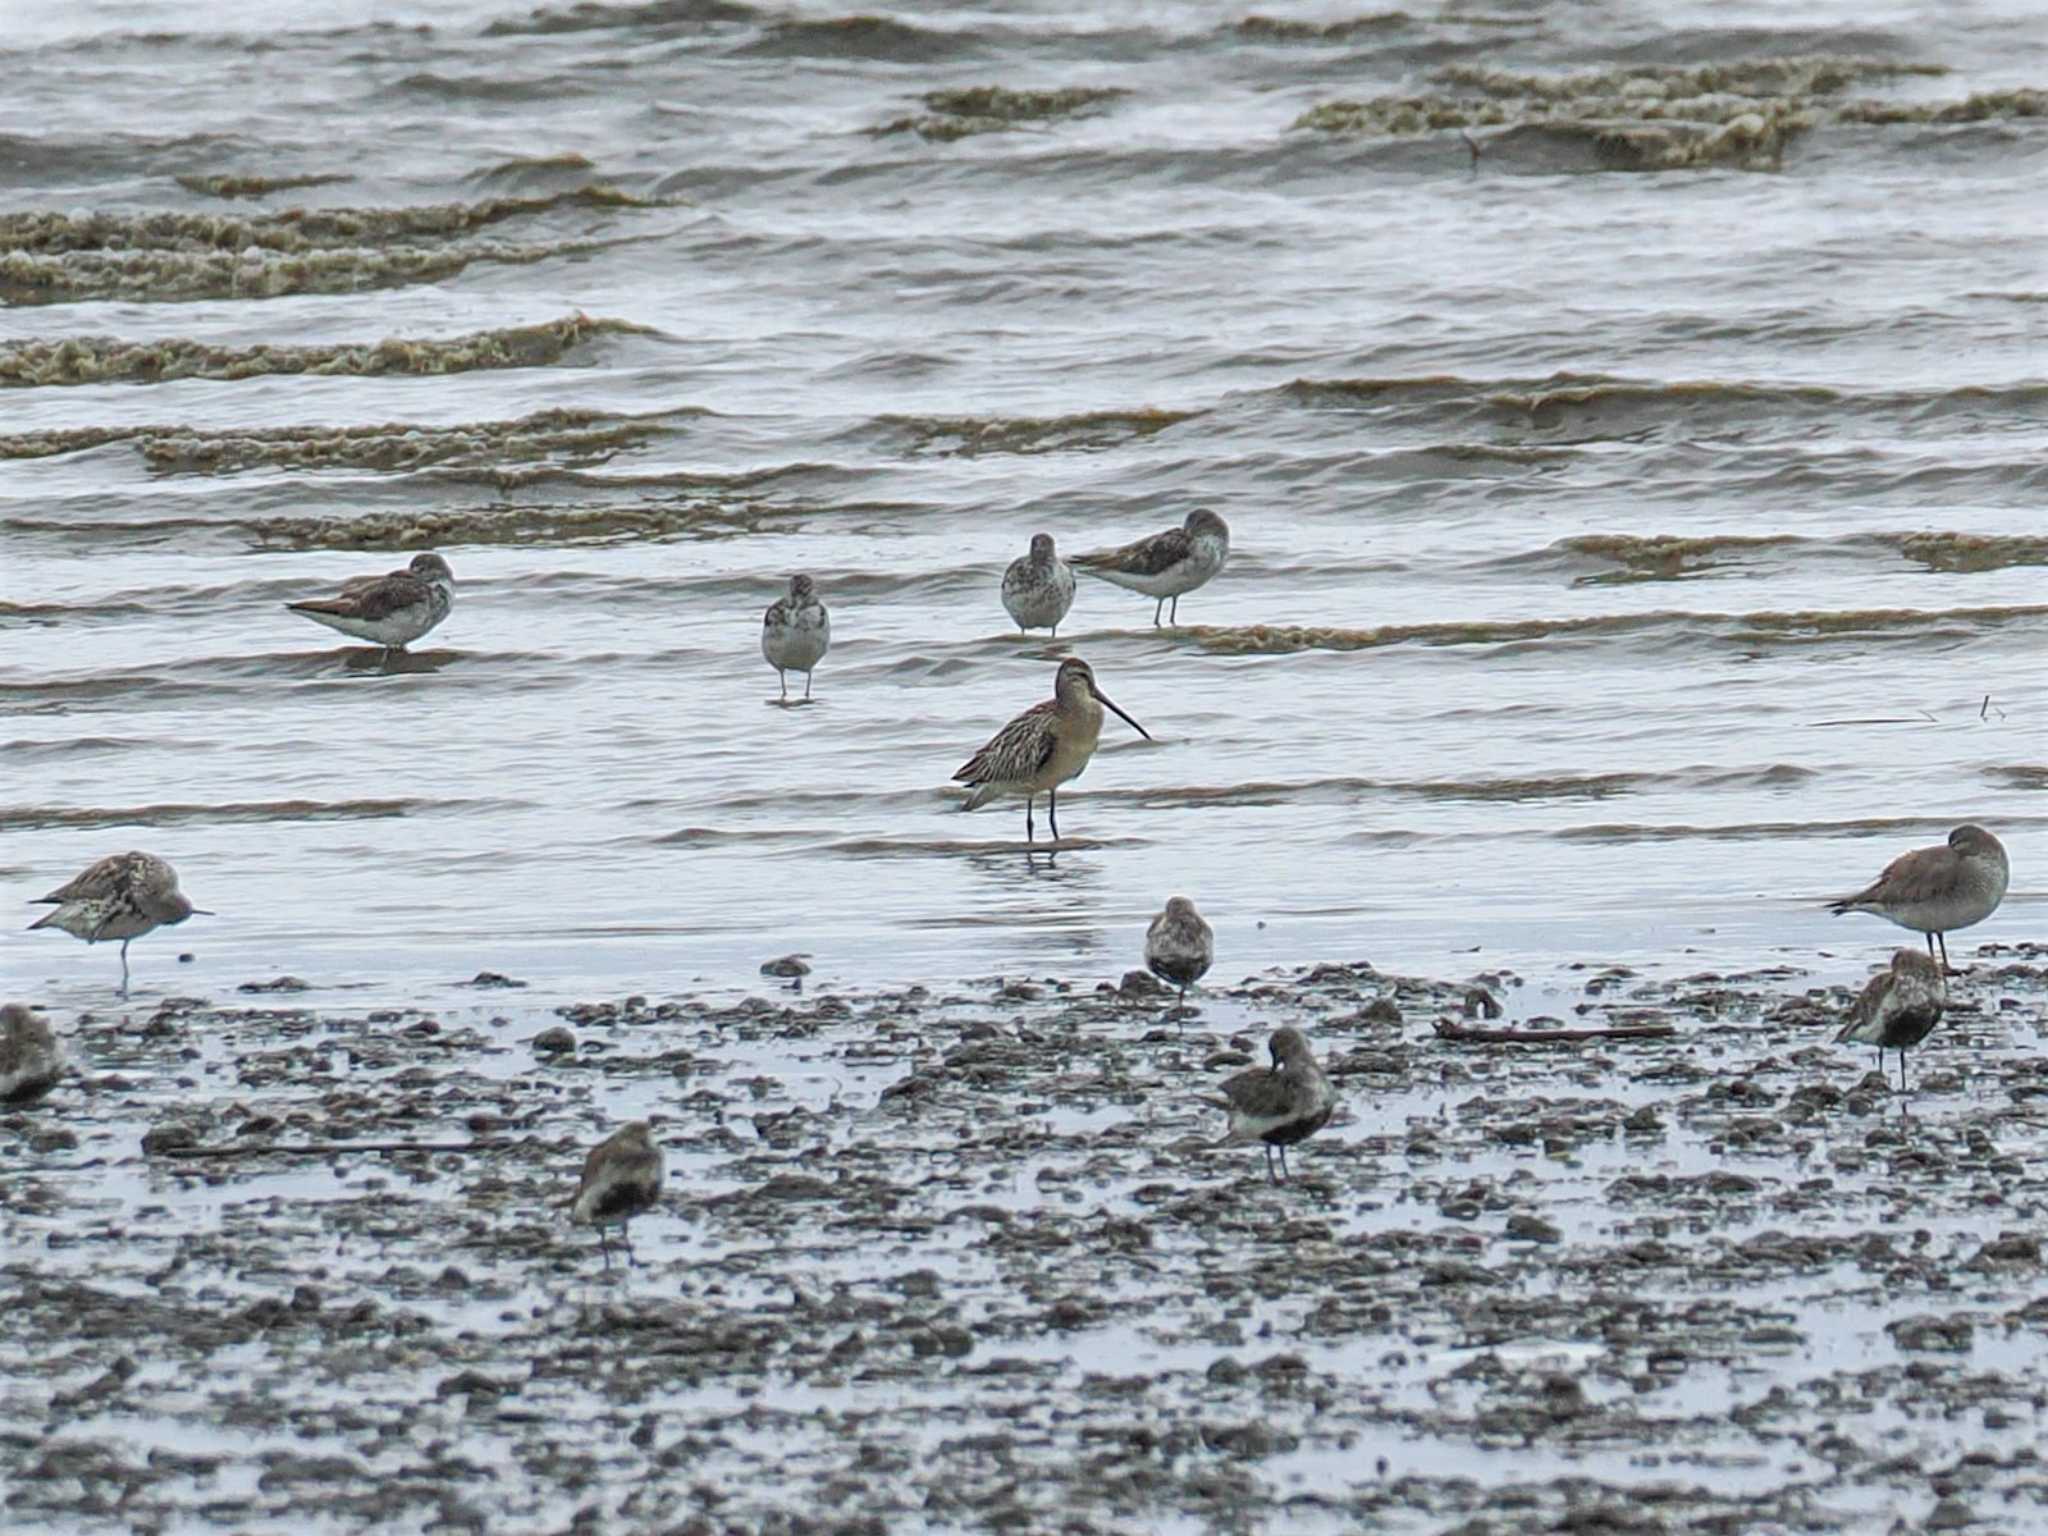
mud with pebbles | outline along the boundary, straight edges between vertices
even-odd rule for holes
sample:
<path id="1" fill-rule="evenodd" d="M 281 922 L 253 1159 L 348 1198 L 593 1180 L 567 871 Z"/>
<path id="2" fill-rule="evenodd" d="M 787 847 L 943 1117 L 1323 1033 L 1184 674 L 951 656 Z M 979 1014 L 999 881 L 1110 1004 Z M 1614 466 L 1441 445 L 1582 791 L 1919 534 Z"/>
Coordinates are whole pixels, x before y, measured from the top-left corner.
<path id="1" fill-rule="evenodd" d="M 510 977 L 481 972 L 447 1008 L 354 1013 L 287 978 L 258 978 L 248 999 L 180 999 L 58 1020 L 77 1069 L 42 1106 L 1 1116 L 0 1502 L 11 1526 L 82 1531 L 217 1528 L 680 1531 L 1085 1530 L 1724 1530 L 2035 1529 L 2048 1519 L 2048 1277 L 2040 1247 L 2048 1195 L 2048 946 L 1982 946 L 1902 1097 L 1862 1050 L 1830 1043 L 1854 982 L 1776 970 L 1658 980 L 1591 965 L 1538 985 L 1499 972 L 1436 982 L 1340 963 L 1210 991 L 1183 1027 L 1152 984 L 989 977 L 951 989 L 834 994 L 796 974 L 743 999 L 633 997 L 548 1009 Z M 1269 1185 L 1257 1149 L 1216 1145 L 1220 1117 L 1198 1098 L 1288 1021 L 1307 1027 L 1345 1100 L 1337 1122 L 1294 1153 L 1294 1183 Z M 665 1205 L 636 1224 L 637 1267 L 603 1268 L 593 1236 L 563 1220 L 582 1148 L 631 1116 L 652 1117 L 670 1160 Z M 1526 1045 L 1473 1034 L 1620 1031 Z"/>

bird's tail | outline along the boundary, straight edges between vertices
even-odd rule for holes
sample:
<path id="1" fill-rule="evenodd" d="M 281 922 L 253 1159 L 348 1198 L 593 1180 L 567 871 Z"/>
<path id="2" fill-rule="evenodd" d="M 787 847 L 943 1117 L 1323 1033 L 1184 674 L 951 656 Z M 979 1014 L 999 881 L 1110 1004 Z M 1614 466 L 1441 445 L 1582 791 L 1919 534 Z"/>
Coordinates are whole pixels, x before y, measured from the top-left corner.
<path id="1" fill-rule="evenodd" d="M 1858 909 L 1861 903 L 1861 897 L 1853 896 L 1833 899 L 1825 903 L 1829 911 L 1834 915 L 1842 915 Z"/>

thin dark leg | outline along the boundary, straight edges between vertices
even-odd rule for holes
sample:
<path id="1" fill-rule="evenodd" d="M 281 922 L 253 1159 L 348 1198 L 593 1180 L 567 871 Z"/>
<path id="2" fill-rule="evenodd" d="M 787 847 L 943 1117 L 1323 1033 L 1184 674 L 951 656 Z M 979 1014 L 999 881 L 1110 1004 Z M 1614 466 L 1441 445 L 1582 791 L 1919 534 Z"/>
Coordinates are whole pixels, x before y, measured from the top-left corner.
<path id="1" fill-rule="evenodd" d="M 622 1242 L 625 1247 L 629 1266 L 638 1267 L 638 1260 L 631 1247 L 629 1223 L 622 1222 Z"/>
<path id="2" fill-rule="evenodd" d="M 604 1267 L 607 1272 L 611 1266 L 608 1238 L 603 1226 L 599 1226 L 601 1249 L 604 1261 Z"/>
<path id="3" fill-rule="evenodd" d="M 811 689 L 813 673 L 807 670 L 804 697 L 808 701 L 811 696 Z"/>
<path id="4" fill-rule="evenodd" d="M 1942 967 L 1945 973 L 1951 970 L 1951 963 L 1947 954 L 1945 942 L 1945 934 L 1936 934 L 1934 936 L 1940 946 L 1940 957 Z"/>
<path id="5" fill-rule="evenodd" d="M 1056 809 L 1056 797 L 1057 793 L 1056 788 L 1048 791 L 1049 809 L 1049 821 L 1051 826 L 1052 840 L 1058 842 L 1060 835 L 1057 828 Z"/>
<path id="6" fill-rule="evenodd" d="M 1177 625 L 1177 609 L 1178 593 L 1171 599 L 1171 607 L 1169 617 L 1169 623 Z"/>
<path id="7" fill-rule="evenodd" d="M 130 940 L 123 939 L 120 954 L 123 972 L 121 988 L 121 996 L 126 997 L 129 991 L 130 974 L 127 956 L 128 947 Z"/>
<path id="8" fill-rule="evenodd" d="M 1027 844 L 1035 842 L 1035 836 L 1032 813 L 1033 796 L 1027 795 Z"/>
<path id="9" fill-rule="evenodd" d="M 1186 984 L 1183 984 L 1180 989 L 1179 1003 L 1176 1010 L 1176 1017 L 1177 1027 L 1184 1033 Z"/>
<path id="10" fill-rule="evenodd" d="M 1279 1158 L 1283 1179 L 1291 1181 L 1291 1170 L 1288 1165 L 1286 1148 L 1284 1144 L 1279 1147 Z"/>
<path id="11" fill-rule="evenodd" d="M 1159 627 L 1161 622 L 1161 614 L 1164 612 L 1165 602 L 1163 598 L 1158 600 L 1155 606 L 1155 627 Z"/>
<path id="12" fill-rule="evenodd" d="M 786 702 L 787 696 L 786 672 L 778 667 L 778 677 L 781 684 L 781 698 Z"/>
<path id="13" fill-rule="evenodd" d="M 1906 1050 L 1902 1047 L 1898 1052 L 1901 1069 L 1901 1092 L 1903 1096 L 1908 1090 L 1907 1081 L 1907 1065 Z"/>

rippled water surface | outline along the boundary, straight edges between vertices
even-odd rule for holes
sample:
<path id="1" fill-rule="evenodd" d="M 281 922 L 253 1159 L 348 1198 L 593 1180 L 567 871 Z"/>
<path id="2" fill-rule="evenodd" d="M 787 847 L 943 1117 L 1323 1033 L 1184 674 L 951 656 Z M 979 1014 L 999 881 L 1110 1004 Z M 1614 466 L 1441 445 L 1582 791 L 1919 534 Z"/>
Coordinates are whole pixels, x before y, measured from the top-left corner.
<path id="1" fill-rule="evenodd" d="M 275 973 L 404 993 L 495 968 L 556 992 L 747 983 L 761 959 L 806 950 L 823 978 L 895 979 L 1024 968 L 1114 978 L 1166 894 L 1192 894 L 1219 928 L 1219 975 L 1322 954 L 1411 969 L 1590 958 L 1703 967 L 1778 951 L 1876 956 L 1894 932 L 1812 905 L 1968 817 L 2006 838 L 2015 891 L 1974 938 L 2012 937 L 2040 919 L 2048 539 L 2048 304 L 2038 192 L 2048 165 L 2048 40 L 2025 5 L 1497 6 L 1402 12 L 1183 4 L 877 11 L 688 0 L 546 8 L 335 1 L 221 13 L 141 1 L 16 7 L 0 108 L 0 820 L 6 888 L 24 902 L 107 850 L 151 848 L 217 916 L 136 948 L 142 989 L 204 991 Z M 1102 753 L 1062 802 L 1063 853 L 1026 858 L 1017 807 L 961 815 L 947 776 L 1004 720 L 1038 699 L 1073 652 L 1157 741 L 1108 721 Z M 1206 504 L 1232 523 L 1230 566 L 1158 630 L 1148 601 L 1086 579 L 1060 639 L 1017 637 L 996 599 L 1001 570 L 1042 529 L 1073 553 L 1162 528 Z M 429 546 L 458 573 L 456 612 L 398 669 L 282 607 Z M 836 636 L 809 707 L 782 709 L 758 649 L 759 613 L 796 569 L 817 577 Z M 10 926 L 0 950 L 15 985 L 56 1002 L 103 996 L 115 957 Z"/>

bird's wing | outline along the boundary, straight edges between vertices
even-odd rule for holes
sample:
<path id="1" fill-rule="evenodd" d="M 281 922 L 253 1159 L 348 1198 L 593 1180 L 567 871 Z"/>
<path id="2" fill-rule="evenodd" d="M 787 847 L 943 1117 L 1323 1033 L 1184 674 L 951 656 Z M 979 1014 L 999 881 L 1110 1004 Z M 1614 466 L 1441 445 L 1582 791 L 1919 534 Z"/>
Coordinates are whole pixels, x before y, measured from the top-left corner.
<path id="1" fill-rule="evenodd" d="M 408 572 L 394 572 L 383 576 L 358 578 L 346 584 L 336 598 L 304 601 L 287 605 L 294 610 L 330 614 L 372 622 L 384 619 L 399 612 L 431 601 L 428 585 Z"/>
<path id="2" fill-rule="evenodd" d="M 36 900 L 33 904 L 61 904 L 73 901 L 103 898 L 123 890 L 132 878 L 131 865 L 138 860 L 146 860 L 148 856 L 131 852 L 105 856 L 56 891 Z"/>
<path id="3" fill-rule="evenodd" d="M 1091 569 L 1113 569 L 1134 575 L 1157 575 L 1188 557 L 1192 549 L 1192 541 L 1184 529 L 1173 528 L 1115 549 L 1075 557 L 1072 563 Z"/>
<path id="4" fill-rule="evenodd" d="M 1047 728 L 1047 718 L 1057 709 L 1057 701 L 1048 700 L 1035 705 L 1010 721 L 952 776 L 954 781 L 968 784 L 1027 778 L 1043 766 L 1058 746 L 1053 732 Z"/>

